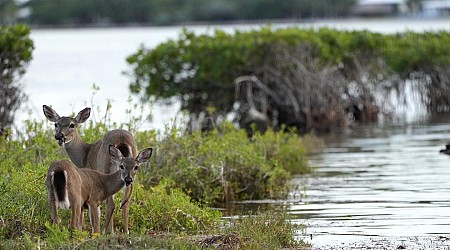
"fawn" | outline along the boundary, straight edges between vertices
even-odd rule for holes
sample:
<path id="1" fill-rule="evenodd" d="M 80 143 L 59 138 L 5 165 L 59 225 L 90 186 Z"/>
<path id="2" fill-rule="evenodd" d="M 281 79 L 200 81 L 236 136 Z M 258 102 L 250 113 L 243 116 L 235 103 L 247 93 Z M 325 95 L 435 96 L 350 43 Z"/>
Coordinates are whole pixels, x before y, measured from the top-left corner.
<path id="1" fill-rule="evenodd" d="M 82 229 L 82 208 L 84 204 L 88 204 L 91 225 L 93 233 L 100 233 L 99 217 L 100 217 L 99 207 L 100 203 L 112 195 L 116 193 L 124 186 L 131 186 L 135 178 L 138 167 L 138 165 L 149 160 L 152 154 L 152 148 L 148 148 L 141 151 L 136 158 L 124 157 L 120 151 L 113 145 L 109 145 L 109 154 L 114 162 L 119 168 L 115 173 L 106 174 L 87 168 L 77 168 L 70 160 L 59 160 L 52 163 L 48 171 L 46 183 L 48 194 L 48 201 L 50 206 L 53 223 L 58 224 L 62 221 L 57 213 L 58 208 L 68 209 L 72 209 L 71 229 Z"/>

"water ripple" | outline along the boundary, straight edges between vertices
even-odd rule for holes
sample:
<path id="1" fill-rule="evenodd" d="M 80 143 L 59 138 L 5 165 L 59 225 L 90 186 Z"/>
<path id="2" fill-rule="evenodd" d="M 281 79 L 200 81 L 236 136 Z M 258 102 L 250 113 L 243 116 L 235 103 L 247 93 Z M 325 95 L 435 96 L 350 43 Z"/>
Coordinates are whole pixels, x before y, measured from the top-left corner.
<path id="1" fill-rule="evenodd" d="M 368 240 L 374 237 L 383 237 L 387 240 L 391 237 L 428 237 L 447 234 L 450 223 L 450 156 L 437 153 L 450 141 L 450 126 L 441 124 L 362 129 L 346 135 L 340 135 L 328 141 L 328 145 L 322 154 L 313 156 L 309 163 L 317 168 L 313 174 L 296 178 L 293 182 L 295 186 L 306 187 L 305 191 L 292 192 L 292 196 L 302 196 L 301 202 L 290 205 L 294 223 L 304 224 L 308 227 L 299 233 L 299 237 L 311 243 L 316 247 L 346 244 Z"/>

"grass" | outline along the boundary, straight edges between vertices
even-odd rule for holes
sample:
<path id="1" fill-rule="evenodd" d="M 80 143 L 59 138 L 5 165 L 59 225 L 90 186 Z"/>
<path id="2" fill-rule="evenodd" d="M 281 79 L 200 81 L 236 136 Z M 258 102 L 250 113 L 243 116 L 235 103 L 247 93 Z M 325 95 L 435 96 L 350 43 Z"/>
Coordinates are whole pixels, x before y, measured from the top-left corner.
<path id="1" fill-rule="evenodd" d="M 298 228 L 289 222 L 286 213 L 280 212 L 270 211 L 250 216 L 240 216 L 221 223 L 228 223 L 215 228 L 209 232 L 199 232 L 194 235 L 156 231 L 151 230 L 145 233 L 133 233 L 129 235 L 118 234 L 110 235 L 93 236 L 86 232 L 71 232 L 65 227 L 59 227 L 47 224 L 48 237 L 34 237 L 27 234 L 23 235 L 20 239 L 6 239 L 0 240 L 3 249 L 123 249 L 254 249 L 307 248 L 310 246 L 294 239 L 295 232 Z"/>

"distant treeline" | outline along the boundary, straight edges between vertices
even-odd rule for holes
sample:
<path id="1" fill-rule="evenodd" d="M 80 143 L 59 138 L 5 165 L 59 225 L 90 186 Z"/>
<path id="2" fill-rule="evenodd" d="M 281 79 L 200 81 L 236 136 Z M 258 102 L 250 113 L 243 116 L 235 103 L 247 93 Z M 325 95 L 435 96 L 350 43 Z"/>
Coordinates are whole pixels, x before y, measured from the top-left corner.
<path id="1" fill-rule="evenodd" d="M 128 59 L 131 69 L 129 74 L 133 80 L 130 87 L 133 93 L 143 94 L 155 99 L 169 100 L 177 96 L 181 102 L 182 109 L 189 112 L 192 125 L 199 123 L 205 129 L 232 113 L 237 114 L 236 119 L 241 127 L 250 128 L 253 122 L 261 130 L 270 127 L 277 129 L 284 126 L 295 127 L 300 131 L 329 131 L 337 127 L 346 127 L 358 123 L 377 122 L 379 117 L 386 119 L 395 118 L 396 108 L 406 102 L 407 92 L 431 114 L 450 112 L 450 32 L 439 32 L 382 34 L 365 31 L 343 31 L 328 29 L 274 29 L 268 27 L 260 30 L 230 34 L 219 30 L 211 35 L 198 35 L 188 31 L 183 32 L 178 39 L 165 42 L 152 49 L 142 48 Z M 398 101 L 393 102 L 391 96 L 397 96 Z"/>
<path id="2" fill-rule="evenodd" d="M 248 0 L 244 1 L 232 0 L 136 0 L 129 1 L 125 0 L 112 0 L 108 1 L 102 0 L 95 1 L 85 0 L 30 0 L 25 5 L 31 9 L 30 15 L 24 20 L 31 24 L 40 25 L 86 25 L 95 24 L 99 25 L 132 24 L 145 24 L 164 25 L 194 22 L 214 22 L 271 19 L 301 19 L 345 16 L 349 14 L 356 0 L 312 0 Z"/>

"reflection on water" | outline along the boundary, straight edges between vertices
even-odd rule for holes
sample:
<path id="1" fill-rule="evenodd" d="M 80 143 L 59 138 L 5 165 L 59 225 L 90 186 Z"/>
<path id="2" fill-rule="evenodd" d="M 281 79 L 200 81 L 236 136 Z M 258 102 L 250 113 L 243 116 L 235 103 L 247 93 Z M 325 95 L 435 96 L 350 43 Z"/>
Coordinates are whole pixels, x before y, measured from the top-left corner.
<path id="1" fill-rule="evenodd" d="M 294 179 L 294 183 L 300 186 L 306 186 L 306 196 L 290 207 L 295 223 L 307 224 L 307 230 L 299 237 L 317 246 L 335 246 L 380 238 L 384 239 L 415 236 L 424 237 L 449 234 L 450 220 L 450 156 L 437 153 L 450 141 L 450 122 L 438 124 L 424 125 L 411 125 L 377 128 L 361 128 L 346 134 L 335 135 L 329 138 L 324 154 L 312 156 L 311 164 L 318 167 L 314 175 Z"/>

